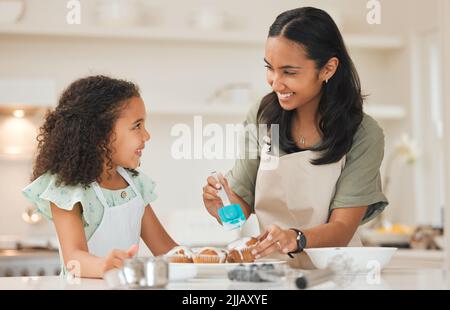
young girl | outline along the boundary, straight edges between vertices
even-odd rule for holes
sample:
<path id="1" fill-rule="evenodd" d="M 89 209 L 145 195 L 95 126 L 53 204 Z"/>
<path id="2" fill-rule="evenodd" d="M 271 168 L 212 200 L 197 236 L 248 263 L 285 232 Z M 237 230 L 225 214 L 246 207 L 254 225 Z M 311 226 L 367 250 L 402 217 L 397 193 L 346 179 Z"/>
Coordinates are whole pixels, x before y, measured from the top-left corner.
<path id="1" fill-rule="evenodd" d="M 38 136 L 38 152 L 32 176 L 33 182 L 22 191 L 25 197 L 37 206 L 38 210 L 54 223 L 59 241 L 62 259 L 69 272 L 72 266 L 79 268 L 78 276 L 100 278 L 108 270 L 121 267 L 124 259 L 135 256 L 140 236 L 155 256 L 165 253 L 176 245 L 158 220 L 150 205 L 156 198 L 154 191 L 155 183 L 141 172 L 137 171 L 145 144 L 151 137 L 145 126 L 146 112 L 144 103 L 140 96 L 138 86 L 128 81 L 115 79 L 104 76 L 91 76 L 74 81 L 63 93 L 55 110 L 48 114 Z"/>

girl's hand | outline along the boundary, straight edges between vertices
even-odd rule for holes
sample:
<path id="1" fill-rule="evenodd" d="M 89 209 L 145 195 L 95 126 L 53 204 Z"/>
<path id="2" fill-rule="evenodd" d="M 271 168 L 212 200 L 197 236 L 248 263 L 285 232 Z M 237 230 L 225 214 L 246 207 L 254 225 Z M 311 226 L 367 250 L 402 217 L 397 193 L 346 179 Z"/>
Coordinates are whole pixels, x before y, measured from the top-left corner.
<path id="1" fill-rule="evenodd" d="M 239 203 L 239 199 L 238 199 L 236 194 L 232 191 L 226 179 L 219 173 L 218 175 L 220 183 L 212 176 L 207 177 L 207 184 L 203 188 L 203 198 L 204 204 L 208 212 L 213 216 L 220 221 L 217 210 L 223 206 L 222 201 L 218 195 L 218 191 L 223 185 L 223 187 L 229 198 L 231 203 Z"/>
<path id="2" fill-rule="evenodd" d="M 127 251 L 114 249 L 105 257 L 104 262 L 103 273 L 115 268 L 119 268 L 123 267 L 123 260 L 130 258 L 131 258 L 136 255 L 136 254 L 138 250 L 138 245 L 134 243 Z"/>
<path id="3" fill-rule="evenodd" d="M 275 252 L 286 254 L 293 251 L 297 250 L 297 240 L 296 242 L 297 235 L 295 231 L 289 229 L 285 230 L 276 225 L 269 225 L 266 229 L 258 238 L 260 241 L 258 245 L 253 249 L 252 253 L 256 259 L 269 255 Z"/>

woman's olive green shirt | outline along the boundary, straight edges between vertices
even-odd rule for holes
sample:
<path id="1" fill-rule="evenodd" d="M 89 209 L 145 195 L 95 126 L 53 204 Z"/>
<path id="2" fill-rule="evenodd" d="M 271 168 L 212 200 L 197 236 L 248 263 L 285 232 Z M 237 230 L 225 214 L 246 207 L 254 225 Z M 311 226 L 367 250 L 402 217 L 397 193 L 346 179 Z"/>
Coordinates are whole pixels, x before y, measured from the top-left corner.
<path id="1" fill-rule="evenodd" d="M 382 191 L 380 168 L 384 154 L 384 134 L 382 129 L 372 117 L 365 115 L 354 137 L 353 145 L 347 154 L 344 168 L 337 182 L 335 194 L 329 206 L 329 212 L 336 208 L 368 206 L 368 209 L 361 223 L 368 222 L 382 212 L 387 205 L 388 201 Z M 250 150 L 257 150 L 257 156 L 251 156 L 247 154 L 236 160 L 234 167 L 227 173 L 227 178 L 233 191 L 245 200 L 254 211 L 254 202 L 257 173 L 260 162 L 261 143 L 257 132 L 250 131 L 245 137 L 246 152 Z M 260 104 L 256 104 L 249 111 L 243 126 L 257 125 L 257 112 Z M 283 150 L 278 149 L 279 156 L 287 155 Z M 298 189 L 302 191 L 300 183 Z"/>

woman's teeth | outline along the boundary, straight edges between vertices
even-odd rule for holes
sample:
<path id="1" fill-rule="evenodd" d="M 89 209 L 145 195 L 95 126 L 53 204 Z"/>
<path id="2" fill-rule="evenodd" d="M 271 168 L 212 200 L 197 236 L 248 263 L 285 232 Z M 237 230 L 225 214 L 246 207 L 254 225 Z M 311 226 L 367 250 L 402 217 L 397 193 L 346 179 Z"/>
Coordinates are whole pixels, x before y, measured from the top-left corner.
<path id="1" fill-rule="evenodd" d="M 292 92 L 287 93 L 283 93 L 277 92 L 277 94 L 279 98 L 279 99 L 283 100 L 287 100 L 288 99 L 295 94 Z"/>

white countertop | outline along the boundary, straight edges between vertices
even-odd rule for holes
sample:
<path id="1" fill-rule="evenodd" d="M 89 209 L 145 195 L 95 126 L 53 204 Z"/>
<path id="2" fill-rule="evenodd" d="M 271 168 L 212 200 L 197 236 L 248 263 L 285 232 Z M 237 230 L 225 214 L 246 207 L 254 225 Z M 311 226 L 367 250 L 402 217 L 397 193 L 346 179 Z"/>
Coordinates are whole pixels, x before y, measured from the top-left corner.
<path id="1" fill-rule="evenodd" d="M 421 269 L 399 268 L 386 268 L 382 273 L 379 281 L 369 275 L 359 275 L 351 277 L 339 285 L 332 282 L 328 282 L 312 288 L 315 289 L 372 289 L 376 290 L 383 289 L 448 289 L 449 286 L 445 271 L 441 269 Z M 63 289 L 74 290 L 82 289 L 93 290 L 101 290 L 108 289 L 106 282 L 100 279 L 77 279 L 80 283 L 69 283 L 57 276 L 49 276 L 45 277 L 20 277 L 0 278 L 0 290 L 17 289 L 23 290 L 32 289 L 57 290 Z M 215 290 L 246 289 L 253 290 L 296 289 L 292 283 L 260 283 L 234 282 L 224 278 L 198 279 L 194 278 L 186 281 L 169 283 L 166 289 L 183 290 Z"/>

